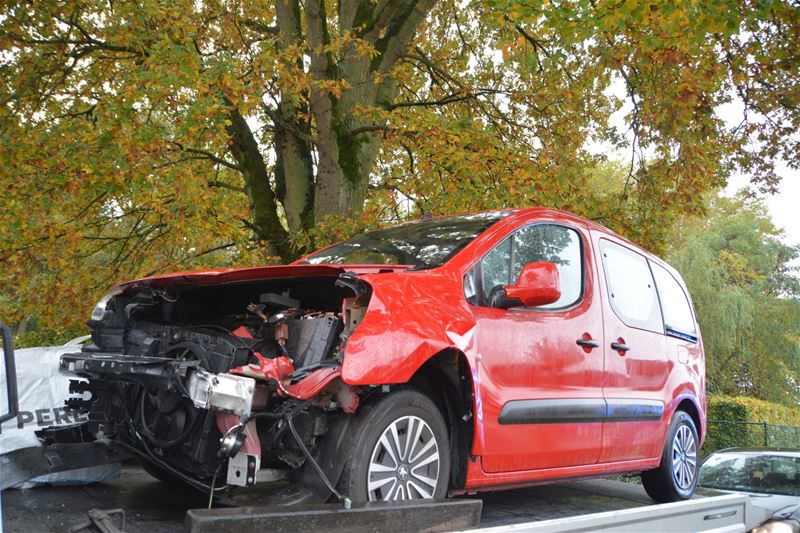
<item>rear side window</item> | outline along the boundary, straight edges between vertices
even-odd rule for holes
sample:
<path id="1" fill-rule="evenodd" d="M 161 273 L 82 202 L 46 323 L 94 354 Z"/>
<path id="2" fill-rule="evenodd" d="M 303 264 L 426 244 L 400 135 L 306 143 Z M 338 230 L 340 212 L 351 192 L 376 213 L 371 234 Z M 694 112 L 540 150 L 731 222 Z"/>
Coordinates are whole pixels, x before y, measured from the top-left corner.
<path id="1" fill-rule="evenodd" d="M 650 262 L 662 308 L 665 331 L 669 335 L 695 342 L 697 341 L 697 332 L 690 305 L 685 292 L 676 279 L 664 268 L 657 264 Z"/>
<path id="2" fill-rule="evenodd" d="M 615 313 L 626 325 L 656 332 L 663 333 L 663 328 L 656 290 L 647 259 L 640 254 L 629 249 L 606 240 L 602 238 L 600 246 L 611 306 Z"/>

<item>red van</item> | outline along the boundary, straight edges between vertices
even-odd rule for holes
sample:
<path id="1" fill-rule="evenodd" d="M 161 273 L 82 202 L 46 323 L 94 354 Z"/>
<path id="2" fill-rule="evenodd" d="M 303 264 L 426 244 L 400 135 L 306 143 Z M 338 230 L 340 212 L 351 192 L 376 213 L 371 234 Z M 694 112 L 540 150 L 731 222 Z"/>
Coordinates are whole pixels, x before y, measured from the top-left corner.
<path id="1" fill-rule="evenodd" d="M 92 341 L 78 353 L 62 356 L 62 370 L 90 379 L 72 384 L 75 393 L 92 392 L 71 402 L 88 413 L 90 430 L 134 451 L 156 477 L 179 479 L 204 491 L 285 478 L 319 498 L 333 495 L 358 501 L 429 498 L 575 478 L 640 471 L 646 492 L 657 502 L 690 498 L 697 480 L 698 452 L 706 432 L 705 366 L 702 341 L 690 297 L 679 274 L 666 263 L 596 223 L 556 210 L 528 207 L 426 219 L 367 233 L 309 255 L 289 265 L 176 273 L 145 278 L 118 286 L 94 308 L 91 319 Z"/>

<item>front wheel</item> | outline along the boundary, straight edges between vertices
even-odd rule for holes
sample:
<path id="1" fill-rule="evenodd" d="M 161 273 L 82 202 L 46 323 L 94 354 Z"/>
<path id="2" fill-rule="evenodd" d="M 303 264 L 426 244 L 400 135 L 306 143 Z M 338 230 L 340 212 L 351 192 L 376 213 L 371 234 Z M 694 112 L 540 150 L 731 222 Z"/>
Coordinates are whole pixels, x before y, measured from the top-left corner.
<path id="1" fill-rule="evenodd" d="M 447 428 L 439 410 L 428 397 L 414 390 L 404 389 L 385 396 L 360 411 L 356 428 L 355 445 L 347 465 L 340 485 L 353 501 L 388 501 L 429 498 L 443 498 L 447 493 L 450 468 L 450 454 Z"/>
<path id="2" fill-rule="evenodd" d="M 659 468 L 641 473 L 641 479 L 646 492 L 655 501 L 661 503 L 688 499 L 692 496 L 697 482 L 699 441 L 694 422 L 688 414 L 682 411 L 676 411 L 672 419 L 663 451 Z"/>

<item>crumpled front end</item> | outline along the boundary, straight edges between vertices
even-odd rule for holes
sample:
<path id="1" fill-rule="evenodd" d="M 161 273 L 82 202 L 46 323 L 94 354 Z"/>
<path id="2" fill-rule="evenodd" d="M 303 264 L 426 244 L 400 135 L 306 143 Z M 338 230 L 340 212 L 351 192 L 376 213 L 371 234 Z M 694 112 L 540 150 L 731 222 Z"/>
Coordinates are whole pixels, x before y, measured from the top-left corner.
<path id="1" fill-rule="evenodd" d="M 369 286 L 354 276 L 333 268 L 303 275 L 261 279 L 238 279 L 221 283 L 204 283 L 194 279 L 147 280 L 127 285 L 100 308 L 89 322 L 93 342 L 80 352 L 62 355 L 61 370 L 89 379 L 85 382 L 73 381 L 70 390 L 78 396 L 69 403 L 87 414 L 89 430 L 97 436 L 111 438 L 143 457 L 146 468 L 158 478 L 177 478 L 205 491 L 223 485 L 249 486 L 263 480 L 290 477 L 320 455 L 319 446 L 341 415 L 355 412 L 363 391 L 346 385 L 340 378 L 344 350 L 349 337 L 363 317 L 370 294 Z"/>

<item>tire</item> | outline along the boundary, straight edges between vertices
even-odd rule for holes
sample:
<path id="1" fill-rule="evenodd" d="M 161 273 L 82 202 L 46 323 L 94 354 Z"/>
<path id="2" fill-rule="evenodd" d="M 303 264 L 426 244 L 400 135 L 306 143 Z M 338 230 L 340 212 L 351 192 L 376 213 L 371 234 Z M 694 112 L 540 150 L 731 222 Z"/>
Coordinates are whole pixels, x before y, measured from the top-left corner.
<path id="1" fill-rule="evenodd" d="M 433 498 L 444 498 L 447 494 L 450 470 L 450 456 L 448 432 L 441 412 L 428 397 L 413 389 L 400 389 L 361 408 L 355 428 L 355 444 L 339 484 L 340 489 L 355 502 Z"/>
<path id="2" fill-rule="evenodd" d="M 662 503 L 671 502 L 689 499 L 694 492 L 698 476 L 699 462 L 698 458 L 699 442 L 697 431 L 692 418 L 686 413 L 682 411 L 676 411 L 671 421 L 661 458 L 661 463 L 658 469 L 642 472 L 641 479 L 646 492 L 655 502 Z"/>

